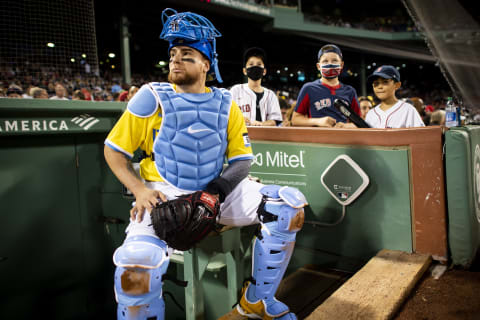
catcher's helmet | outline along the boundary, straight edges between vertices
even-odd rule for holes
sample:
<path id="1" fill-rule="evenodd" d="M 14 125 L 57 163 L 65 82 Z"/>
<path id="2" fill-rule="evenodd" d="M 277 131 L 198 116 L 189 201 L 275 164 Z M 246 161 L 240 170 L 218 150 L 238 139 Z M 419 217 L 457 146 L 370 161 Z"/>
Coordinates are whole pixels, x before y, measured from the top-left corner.
<path id="1" fill-rule="evenodd" d="M 217 30 L 209 20 L 202 16 L 191 12 L 184 12 L 178 13 L 175 9 L 168 8 L 162 11 L 162 19 L 163 29 L 159 38 L 169 41 L 169 45 L 168 52 L 172 47 L 181 45 L 193 48 L 201 52 L 210 62 L 211 68 L 208 74 L 212 76 L 211 80 L 216 78 L 218 82 L 222 82 L 218 67 L 218 62 L 216 50 L 216 37 L 221 37 L 221 33 Z"/>

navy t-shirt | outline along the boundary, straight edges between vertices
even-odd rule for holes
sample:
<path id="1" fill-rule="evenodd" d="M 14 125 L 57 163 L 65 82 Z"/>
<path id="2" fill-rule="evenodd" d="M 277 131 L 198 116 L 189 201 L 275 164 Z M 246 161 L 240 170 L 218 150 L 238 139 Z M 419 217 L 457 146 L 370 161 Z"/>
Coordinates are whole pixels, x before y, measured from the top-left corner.
<path id="1" fill-rule="evenodd" d="M 342 99 L 348 102 L 352 110 L 359 115 L 361 114 L 355 89 L 351 86 L 340 83 L 339 85 L 333 87 L 323 83 L 322 83 L 320 79 L 315 81 L 306 83 L 301 89 L 297 101 L 295 109 L 296 112 L 306 115 L 310 118 L 319 118 L 327 116 L 334 118 L 338 122 L 345 122 L 348 120 L 334 107 L 333 103 L 336 98 Z"/>

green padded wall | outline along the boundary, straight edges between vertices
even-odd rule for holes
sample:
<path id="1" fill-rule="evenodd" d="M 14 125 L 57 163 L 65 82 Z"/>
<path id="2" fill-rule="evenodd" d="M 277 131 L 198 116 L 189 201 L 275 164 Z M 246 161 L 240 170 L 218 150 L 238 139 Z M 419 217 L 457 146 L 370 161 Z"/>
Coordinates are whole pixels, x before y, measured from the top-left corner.
<path id="1" fill-rule="evenodd" d="M 412 252 L 412 243 L 408 149 L 402 146 L 393 148 L 342 146 L 299 143 L 280 143 L 261 141 L 254 141 L 252 145 L 255 156 L 255 161 L 251 169 L 251 174 L 262 179 L 262 183 L 286 185 L 298 187 L 306 196 L 311 208 L 306 210 L 306 220 L 326 222 L 335 222 L 340 216 L 343 208 L 327 191 L 320 182 L 320 175 L 338 155 L 345 154 L 351 157 L 365 172 L 369 177 L 370 183 L 366 190 L 351 204 L 346 209 L 346 216 L 342 223 L 333 227 L 319 227 L 307 223 L 297 236 L 296 248 L 292 262 L 292 268 L 308 263 L 334 264 L 347 263 L 343 268 L 354 270 L 383 248 Z"/>
<path id="2" fill-rule="evenodd" d="M 474 259 L 479 246 L 480 236 L 479 220 L 480 218 L 480 194 L 479 190 L 480 184 L 480 126 L 470 126 L 466 127 L 458 127 L 452 128 L 445 133 L 445 156 L 446 178 L 448 210 L 448 241 L 452 262 L 456 265 L 469 266 Z"/>

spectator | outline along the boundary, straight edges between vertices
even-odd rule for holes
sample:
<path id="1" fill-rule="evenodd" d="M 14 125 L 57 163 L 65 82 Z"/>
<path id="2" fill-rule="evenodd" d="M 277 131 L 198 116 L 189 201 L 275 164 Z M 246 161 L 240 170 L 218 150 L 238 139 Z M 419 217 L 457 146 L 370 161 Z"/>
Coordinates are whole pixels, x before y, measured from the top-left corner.
<path id="1" fill-rule="evenodd" d="M 112 94 L 113 100 L 113 101 L 117 101 L 117 102 L 121 100 L 119 100 L 120 96 L 120 92 L 115 92 Z"/>
<path id="2" fill-rule="evenodd" d="M 32 88 L 30 92 L 31 92 L 31 96 L 35 99 L 49 99 L 49 97 L 46 89 L 41 88 L 37 87 L 33 88 Z"/>
<path id="3" fill-rule="evenodd" d="M 286 122 L 284 126 L 293 126 L 292 123 L 292 119 L 293 113 L 295 109 L 296 102 L 293 102 L 293 103 L 288 111 L 287 110 L 286 117 Z"/>
<path id="4" fill-rule="evenodd" d="M 265 67 L 266 59 L 266 54 L 264 50 L 260 48 L 254 47 L 246 50 L 244 54 L 243 68 L 243 72 L 248 78 L 248 83 L 234 85 L 230 90 L 233 99 L 241 109 L 247 126 L 276 126 L 282 122 L 282 118 L 278 99 L 275 93 L 271 90 L 266 88 L 261 85 L 262 77 L 265 76 L 267 71 Z"/>
<path id="5" fill-rule="evenodd" d="M 108 92 L 105 92 L 103 96 L 105 102 L 106 101 L 114 101 L 114 98 L 112 94 Z"/>
<path id="6" fill-rule="evenodd" d="M 288 127 L 286 126 L 291 126 L 291 115 L 293 113 L 289 110 L 293 108 L 292 107 L 292 106 L 288 104 L 288 103 L 286 99 L 287 98 L 281 97 L 279 99 L 281 113 L 282 117 L 282 122 L 277 126 Z M 288 117 L 289 113 L 289 111 L 290 111 L 290 117 Z"/>
<path id="7" fill-rule="evenodd" d="M 14 84 L 13 84 L 9 86 L 7 90 L 7 98 L 22 98 L 23 92 L 22 88 Z"/>
<path id="8" fill-rule="evenodd" d="M 36 87 L 31 84 L 27 86 L 27 88 L 22 95 L 22 98 L 27 99 L 32 99 L 33 97 L 32 90 L 36 88 L 38 87 Z"/>
<path id="9" fill-rule="evenodd" d="M 92 95 L 89 89 L 85 88 L 83 88 L 80 90 L 83 95 L 83 100 L 92 101 L 93 101 Z"/>
<path id="10" fill-rule="evenodd" d="M 111 91 L 113 93 L 120 93 L 122 90 L 121 86 L 118 84 L 116 83 L 112 86 Z"/>
<path id="11" fill-rule="evenodd" d="M 431 114 L 430 119 L 429 125 L 440 125 L 444 126 L 445 124 L 445 116 L 446 112 L 443 110 L 436 110 Z"/>
<path id="12" fill-rule="evenodd" d="M 321 73 L 322 79 L 307 83 L 302 88 L 298 97 L 295 111 L 292 117 L 292 124 L 295 126 L 308 126 L 331 127 L 335 126 L 342 127 L 357 127 L 352 123 L 345 124 L 348 119 L 340 113 L 334 106 L 334 100 L 338 98 L 343 100 L 350 104 L 351 108 L 360 116 L 360 111 L 357 99 L 357 93 L 353 87 L 341 83 L 338 78 L 344 66 L 343 56 L 341 51 L 336 45 L 328 44 L 319 49 L 318 56 L 317 68 Z"/>
<path id="13" fill-rule="evenodd" d="M 121 92 L 118 99 L 120 99 L 117 101 L 126 102 L 127 100 L 128 92 L 129 91 L 125 90 Z"/>
<path id="14" fill-rule="evenodd" d="M 128 91 L 128 93 L 126 99 L 127 102 L 130 101 L 137 92 L 139 89 L 139 88 L 135 86 L 131 86 Z"/>
<path id="15" fill-rule="evenodd" d="M 395 93 L 401 86 L 399 71 L 394 67 L 389 65 L 385 65 L 378 68 L 368 77 L 368 81 L 372 83 L 375 95 L 380 100 L 380 104 L 368 112 L 365 120 L 372 128 L 394 128 L 417 127 L 425 126 L 420 116 L 415 107 L 407 102 L 397 99 Z"/>
<path id="16" fill-rule="evenodd" d="M 374 107 L 373 102 L 369 97 L 365 96 L 362 96 L 358 98 L 358 100 L 362 119 L 365 119 L 368 112 L 369 111 Z"/>
<path id="17" fill-rule="evenodd" d="M 429 125 L 428 124 L 430 120 L 430 115 L 427 115 L 426 111 L 426 107 L 422 99 L 418 97 L 413 97 L 409 99 L 411 100 L 413 105 L 417 111 L 420 115 L 425 125 Z"/>
<path id="18" fill-rule="evenodd" d="M 55 95 L 51 97 L 50 98 L 50 99 L 55 100 L 68 100 L 68 98 L 66 96 L 66 90 L 64 86 L 60 83 L 57 83 L 55 86 Z"/>
<path id="19" fill-rule="evenodd" d="M 72 100 L 86 100 L 85 97 L 85 96 L 81 90 L 75 90 L 72 95 Z"/>

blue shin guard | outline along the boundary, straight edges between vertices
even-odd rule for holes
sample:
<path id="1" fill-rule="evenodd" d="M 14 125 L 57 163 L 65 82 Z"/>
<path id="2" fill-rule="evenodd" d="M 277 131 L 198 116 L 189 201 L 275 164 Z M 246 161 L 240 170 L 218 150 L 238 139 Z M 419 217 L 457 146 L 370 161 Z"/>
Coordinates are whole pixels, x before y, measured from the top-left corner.
<path id="1" fill-rule="evenodd" d="M 116 299 L 118 303 L 117 314 L 117 318 L 123 320 L 145 320 L 149 319 L 164 320 L 165 307 L 162 295 L 162 276 L 166 273 L 169 262 L 166 244 L 160 239 L 150 236 L 139 235 L 127 238 L 121 247 L 116 250 L 113 257 L 114 263 L 117 267 L 115 273 L 114 287 Z"/>
<path id="2" fill-rule="evenodd" d="M 296 188 L 272 186 L 265 187 L 260 190 L 264 196 L 258 211 L 261 227 L 254 244 L 252 274 L 254 281 L 244 288 L 238 311 L 248 317 L 266 319 L 296 319 L 295 315 L 289 311 L 289 307 L 277 300 L 274 296 L 287 267 L 293 252 L 296 235 L 303 225 L 304 219 L 303 207 L 307 204 L 305 197 Z"/>

